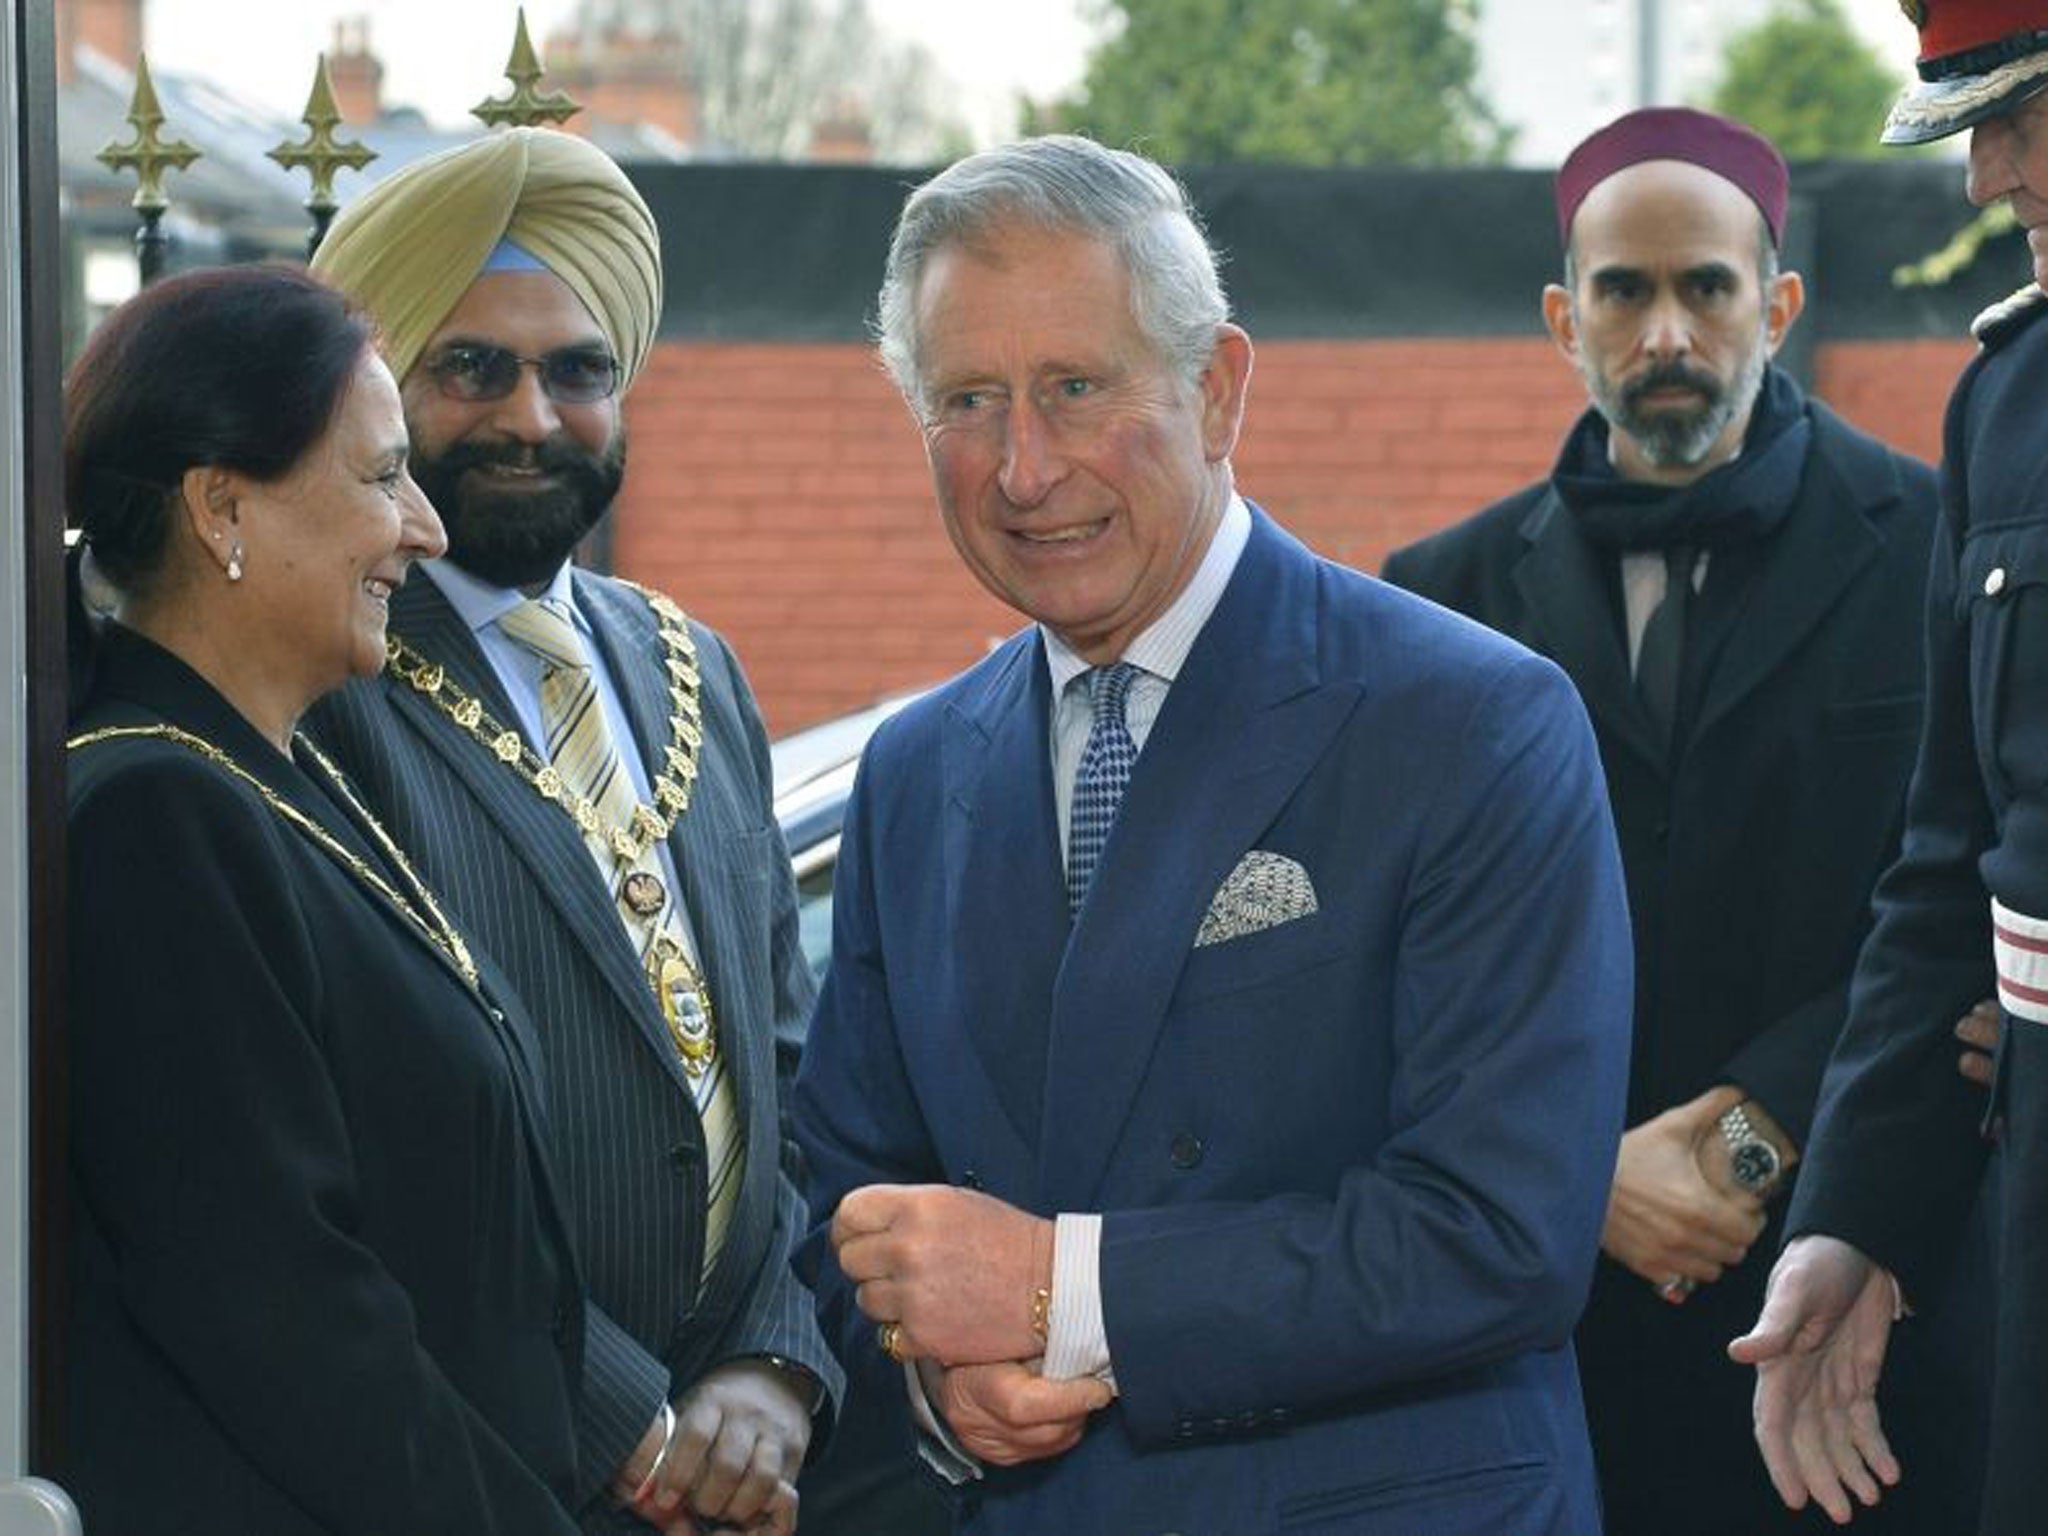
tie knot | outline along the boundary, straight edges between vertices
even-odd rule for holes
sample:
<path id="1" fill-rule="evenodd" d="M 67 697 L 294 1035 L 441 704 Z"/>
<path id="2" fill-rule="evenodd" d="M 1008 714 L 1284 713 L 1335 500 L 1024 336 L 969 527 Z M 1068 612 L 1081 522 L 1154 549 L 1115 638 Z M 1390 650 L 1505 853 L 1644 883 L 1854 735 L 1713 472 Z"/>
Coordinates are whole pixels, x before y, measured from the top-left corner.
<path id="1" fill-rule="evenodd" d="M 1127 695 L 1140 669 L 1128 662 L 1118 662 L 1108 667 L 1095 669 L 1087 675 L 1094 721 L 1110 720 L 1120 724 L 1124 722 Z"/>
<path id="2" fill-rule="evenodd" d="M 505 636 L 538 656 L 549 669 L 588 669 L 589 661 L 574 621 L 565 604 L 554 598 L 529 599 L 501 616 L 497 622 Z"/>
<path id="3" fill-rule="evenodd" d="M 1674 589 L 1680 584 L 1690 586 L 1699 551 L 1697 546 L 1689 544 L 1673 544 L 1666 547 L 1664 553 L 1668 585 Z"/>

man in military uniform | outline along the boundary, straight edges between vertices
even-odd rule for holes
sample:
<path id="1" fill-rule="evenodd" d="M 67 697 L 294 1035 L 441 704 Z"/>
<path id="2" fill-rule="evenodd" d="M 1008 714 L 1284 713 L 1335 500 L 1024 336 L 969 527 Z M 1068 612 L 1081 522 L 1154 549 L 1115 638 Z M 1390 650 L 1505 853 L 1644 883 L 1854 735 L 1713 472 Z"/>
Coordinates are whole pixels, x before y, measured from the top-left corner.
<path id="1" fill-rule="evenodd" d="M 413 164 L 346 209 L 320 250 L 314 269 L 366 305 L 402 391 L 415 475 L 449 528 L 448 555 L 390 598 L 393 659 L 383 677 L 328 699 L 311 722 L 475 940 L 501 964 L 535 1018 L 548 1089 L 550 1149 L 569 1200 L 590 1297 L 583 1442 L 584 1530 L 790 1531 L 813 1417 L 842 1381 L 788 1261 L 800 1211 L 782 1162 L 775 1044 L 798 1033 L 814 992 L 798 943 L 791 869 L 773 818 L 766 737 L 741 671 L 723 642 L 660 596 L 571 566 L 571 549 L 607 510 L 625 467 L 620 396 L 649 353 L 661 309 L 659 239 L 651 213 L 619 168 L 584 139 L 521 127 Z"/>
<path id="2" fill-rule="evenodd" d="M 1919 716 L 1921 669 L 1916 626 L 1936 505 L 1934 473 L 1850 427 L 1770 362 L 1803 305 L 1802 279 L 1777 261 L 1790 181 L 1778 150 L 1744 124 L 1687 108 L 1645 108 L 1606 124 L 1571 152 L 1556 181 L 1565 278 L 1543 292 L 1545 322 L 1592 396 L 1549 477 L 1388 560 L 1386 577 L 1496 628 L 1557 661 L 1572 677 L 1595 725 L 1626 872 L 1637 963 L 1629 1107 L 1591 1298 L 1576 1338 L 1609 1536 L 1754 1536 L 1809 1527 L 1778 1504 L 1745 1428 L 1749 1381 L 1725 1359 L 1725 1344 L 1760 1305 L 1781 1203 L 1847 1003 L 1847 987 L 1877 876 L 1895 854 Z"/>
<path id="3" fill-rule="evenodd" d="M 1948 1069 L 1950 1021 L 1994 986 L 2005 1021 L 1989 1115 L 2001 1124 L 1995 1371 L 1980 1536 L 2036 1536 L 2048 1507 L 2048 1221 L 2048 935 L 2048 415 L 2048 330 L 2041 284 L 2048 275 L 2048 5 L 2037 0 L 1930 0 L 1907 4 L 1920 29 L 1920 79 L 1892 109 L 1884 140 L 1914 145 L 1970 129 L 1968 196 L 1982 206 L 2004 198 L 2027 231 L 2036 282 L 1978 321 L 1979 354 L 1955 388 L 1944 429 L 1943 512 L 1926 599 L 1929 699 L 1901 857 L 1879 887 L 1875 929 L 1858 963 L 1849 1023 L 1829 1068 L 1782 1254 L 1756 1327 L 1730 1351 L 1757 1368 L 1756 1436 L 1778 1491 L 1795 1508 L 1816 1501 L 1839 1522 L 1901 1476 L 1876 1411 L 1874 1394 L 1894 1322 L 1938 1292 L 1986 1155 L 1983 1096 Z"/>

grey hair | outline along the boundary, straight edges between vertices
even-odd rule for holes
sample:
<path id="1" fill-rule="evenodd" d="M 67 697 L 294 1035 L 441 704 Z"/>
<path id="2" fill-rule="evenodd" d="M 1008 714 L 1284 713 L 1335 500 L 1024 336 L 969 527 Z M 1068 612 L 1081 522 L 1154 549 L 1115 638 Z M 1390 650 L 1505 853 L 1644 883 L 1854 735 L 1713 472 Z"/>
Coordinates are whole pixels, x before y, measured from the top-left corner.
<path id="1" fill-rule="evenodd" d="M 1205 239 L 1184 189 L 1171 174 L 1147 158 L 1072 135 L 1049 135 L 1008 144 L 964 158 L 916 189 L 906 201 L 893 236 L 880 295 L 875 333 L 884 366 L 915 411 L 927 416 L 916 326 L 916 295 L 927 263 L 943 249 L 977 245 L 1009 222 L 1100 239 L 1114 246 L 1127 270 L 1132 318 L 1162 360 L 1189 385 L 1197 380 L 1213 354 L 1217 327 L 1231 316 L 1214 252 Z"/>

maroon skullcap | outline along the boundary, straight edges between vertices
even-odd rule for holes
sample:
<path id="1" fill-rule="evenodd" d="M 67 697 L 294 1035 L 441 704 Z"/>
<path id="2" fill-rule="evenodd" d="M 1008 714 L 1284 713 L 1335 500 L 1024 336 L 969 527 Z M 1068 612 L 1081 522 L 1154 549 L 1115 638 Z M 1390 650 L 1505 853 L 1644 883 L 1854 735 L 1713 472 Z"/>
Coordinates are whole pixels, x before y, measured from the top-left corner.
<path id="1" fill-rule="evenodd" d="M 1788 167 L 1770 141 L 1745 125 L 1725 117 L 1687 107 L 1651 107 L 1629 112 L 1593 133 L 1571 152 L 1557 174 L 1556 200 L 1561 240 L 1569 247 L 1571 224 L 1580 205 L 1595 186 L 1625 168 L 1651 160 L 1673 160 L 1700 166 L 1736 186 L 1756 204 L 1770 230 L 1774 246 L 1781 238 L 1788 197 Z"/>

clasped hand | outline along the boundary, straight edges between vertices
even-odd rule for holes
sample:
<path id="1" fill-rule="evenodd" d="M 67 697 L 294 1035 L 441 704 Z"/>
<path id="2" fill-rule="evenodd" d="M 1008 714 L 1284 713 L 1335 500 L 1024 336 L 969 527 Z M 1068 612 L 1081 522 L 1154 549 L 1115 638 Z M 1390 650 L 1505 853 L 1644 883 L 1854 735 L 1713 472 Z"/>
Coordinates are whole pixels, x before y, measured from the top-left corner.
<path id="1" fill-rule="evenodd" d="M 796 1530 L 797 1498 L 794 1483 L 808 1447 L 811 1425 L 809 1406 L 785 1374 L 765 1361 L 733 1360 L 706 1373 L 675 1406 L 675 1429 L 665 1457 L 661 1455 L 667 1419 L 658 1418 L 614 1481 L 614 1494 L 662 1536 L 706 1536 L 719 1531 L 744 1531 L 750 1536 L 789 1536 Z"/>
<path id="2" fill-rule="evenodd" d="M 856 1287 L 856 1304 L 873 1323 L 897 1323 L 901 1358 L 929 1357 L 947 1366 L 1026 1360 L 1042 1353 L 1044 1341 L 1033 1332 L 1032 1296 L 1038 1287 L 1050 1287 L 1053 1224 L 986 1194 L 939 1185 L 913 1186 L 871 1185 L 848 1193 L 835 1212 L 830 1233 L 842 1271 Z"/>
<path id="3" fill-rule="evenodd" d="M 1044 1340 L 1033 1327 L 1032 1295 L 1052 1283 L 1053 1224 L 988 1195 L 941 1185 L 911 1186 L 871 1185 L 848 1193 L 834 1214 L 830 1238 L 863 1314 L 877 1325 L 894 1324 L 897 1356 L 933 1362 L 941 1368 L 931 1389 L 934 1405 L 966 1450 L 991 1463 L 1008 1465 L 1062 1454 L 1081 1438 L 1088 1416 L 1111 1401 L 1110 1387 L 1094 1378 L 1052 1382 L 1041 1374 Z"/>
<path id="4" fill-rule="evenodd" d="M 1602 1239 L 1602 1250 L 1655 1287 L 1680 1277 L 1702 1286 L 1718 1280 L 1726 1270 L 1740 1264 L 1766 1224 L 1761 1199 L 1709 1174 L 1716 1161 L 1725 1166 L 1728 1157 L 1716 1122 L 1741 1096 L 1740 1090 L 1721 1086 L 1632 1128 L 1622 1138 Z"/>

